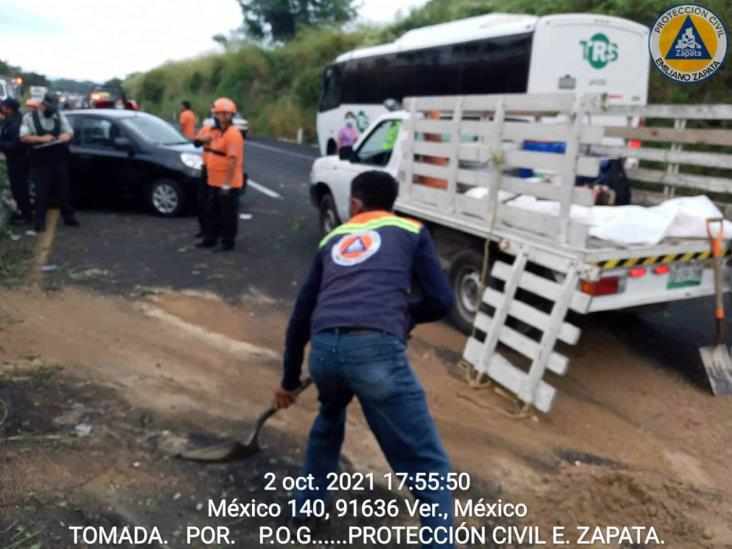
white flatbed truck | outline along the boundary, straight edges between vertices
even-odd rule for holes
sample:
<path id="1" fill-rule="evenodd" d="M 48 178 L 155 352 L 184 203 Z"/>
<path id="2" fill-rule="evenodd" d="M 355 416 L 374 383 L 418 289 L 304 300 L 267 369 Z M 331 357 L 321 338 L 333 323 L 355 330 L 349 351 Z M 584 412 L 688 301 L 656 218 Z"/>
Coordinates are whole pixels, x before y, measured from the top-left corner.
<path id="1" fill-rule="evenodd" d="M 321 229 L 326 233 L 348 217 L 348 196 L 354 175 L 375 168 L 393 173 L 400 185 L 395 211 L 422 221 L 430 230 L 456 293 L 456 310 L 452 317 L 460 328 L 472 328 L 463 355 L 479 374 L 486 375 L 541 411 L 549 412 L 556 392 L 543 378 L 547 369 L 562 376 L 567 370 L 569 358 L 555 350 L 558 341 L 574 346 L 580 339 L 580 329 L 566 319 L 569 310 L 579 313 L 626 309 L 714 294 L 713 271 L 709 267 L 710 247 L 706 238 L 667 238 L 655 245 L 624 245 L 590 236 L 590 227 L 571 215 L 573 205 L 591 207 L 595 200 L 591 189 L 575 186 L 576 176 L 596 177 L 601 155 L 628 156 L 664 164 L 665 169 L 641 167 L 629 171 L 630 178 L 703 193 L 732 194 L 732 153 L 683 151 L 684 144 L 732 147 L 732 129 L 686 129 L 686 121 L 732 121 L 732 105 L 608 107 L 603 95 L 509 94 L 482 96 L 418 97 L 405 100 L 406 111 L 387 113 L 372 124 L 350 151 L 316 160 L 311 173 L 311 194 L 321 213 Z M 556 212 L 532 211 L 512 205 L 504 193 L 555 202 Z M 558 155 L 521 149 L 524 141 L 564 142 L 564 152 Z M 552 183 L 541 183 L 516 177 L 520 167 L 556 174 Z M 632 127 L 629 122 L 639 118 L 677 121 L 673 127 Z M 715 175 L 694 175 L 679 171 L 679 166 L 713 167 Z M 654 143 L 652 147 L 628 148 L 625 139 Z M 593 118 L 604 124 L 628 121 L 628 125 L 593 125 Z M 515 352 L 504 353 L 499 343 Z M 484 268 L 490 275 L 481 280 Z M 658 143 L 672 143 L 668 149 Z"/>

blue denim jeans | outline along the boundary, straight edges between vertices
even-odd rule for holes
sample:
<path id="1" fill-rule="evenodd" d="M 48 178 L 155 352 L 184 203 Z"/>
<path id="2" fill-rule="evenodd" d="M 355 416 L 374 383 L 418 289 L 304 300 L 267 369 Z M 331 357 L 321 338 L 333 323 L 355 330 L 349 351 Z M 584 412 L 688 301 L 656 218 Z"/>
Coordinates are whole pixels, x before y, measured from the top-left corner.
<path id="1" fill-rule="evenodd" d="M 423 387 L 416 377 L 406 357 L 404 344 L 397 337 L 381 332 L 346 332 L 336 330 L 318 333 L 312 338 L 309 365 L 310 373 L 318 389 L 321 408 L 310 433 L 302 474 L 313 474 L 318 491 L 302 491 L 295 494 L 299 504 L 308 499 L 327 499 L 327 474 L 338 470 L 339 458 L 345 433 L 346 409 L 354 395 L 358 398 L 368 423 L 393 471 L 413 477 L 415 473 L 438 473 L 444 477 L 450 470 L 450 464 L 428 409 Z M 417 490 L 408 480 L 407 484 L 415 497 L 422 503 L 437 504 L 438 515 L 420 519 L 423 527 L 451 527 L 453 523 L 452 494 L 447 490 Z"/>

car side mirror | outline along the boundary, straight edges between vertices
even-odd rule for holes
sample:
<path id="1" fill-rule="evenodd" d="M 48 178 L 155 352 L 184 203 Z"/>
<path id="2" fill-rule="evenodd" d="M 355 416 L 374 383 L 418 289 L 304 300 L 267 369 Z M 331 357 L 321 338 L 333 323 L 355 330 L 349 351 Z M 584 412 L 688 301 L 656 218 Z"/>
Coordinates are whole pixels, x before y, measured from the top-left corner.
<path id="1" fill-rule="evenodd" d="M 354 156 L 353 146 L 344 146 L 339 149 L 338 153 L 339 159 L 344 160 L 351 161 Z"/>
<path id="2" fill-rule="evenodd" d="M 116 137 L 113 141 L 115 148 L 128 150 L 132 150 L 132 143 L 129 138 L 125 137 Z"/>

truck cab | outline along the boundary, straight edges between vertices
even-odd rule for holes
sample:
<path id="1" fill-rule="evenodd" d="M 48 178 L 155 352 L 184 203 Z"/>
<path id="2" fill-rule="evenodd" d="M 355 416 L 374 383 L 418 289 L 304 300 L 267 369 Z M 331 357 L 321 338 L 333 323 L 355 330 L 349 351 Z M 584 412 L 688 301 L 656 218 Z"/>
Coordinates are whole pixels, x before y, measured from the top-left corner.
<path id="1" fill-rule="evenodd" d="M 364 131 L 353 147 L 342 147 L 337 154 L 323 157 L 316 160 L 311 168 L 311 199 L 320 212 L 320 231 L 324 235 L 349 218 L 349 199 L 351 182 L 357 174 L 370 170 L 385 171 L 396 177 L 399 167 L 402 139 L 401 124 L 409 115 L 404 111 L 386 113 L 380 117 Z"/>

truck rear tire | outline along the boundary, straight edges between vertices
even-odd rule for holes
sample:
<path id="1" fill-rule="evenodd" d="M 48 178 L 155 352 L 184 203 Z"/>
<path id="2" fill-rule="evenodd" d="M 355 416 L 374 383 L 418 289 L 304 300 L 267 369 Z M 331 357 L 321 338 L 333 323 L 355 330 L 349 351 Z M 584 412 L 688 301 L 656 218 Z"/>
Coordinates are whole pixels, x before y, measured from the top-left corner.
<path id="1" fill-rule="evenodd" d="M 479 309 L 482 300 L 481 283 L 481 276 L 483 268 L 483 254 L 473 249 L 466 249 L 456 254 L 449 267 L 448 276 L 455 295 L 455 305 L 450 315 L 451 322 L 462 332 L 468 335 L 472 332 L 474 318 Z"/>

